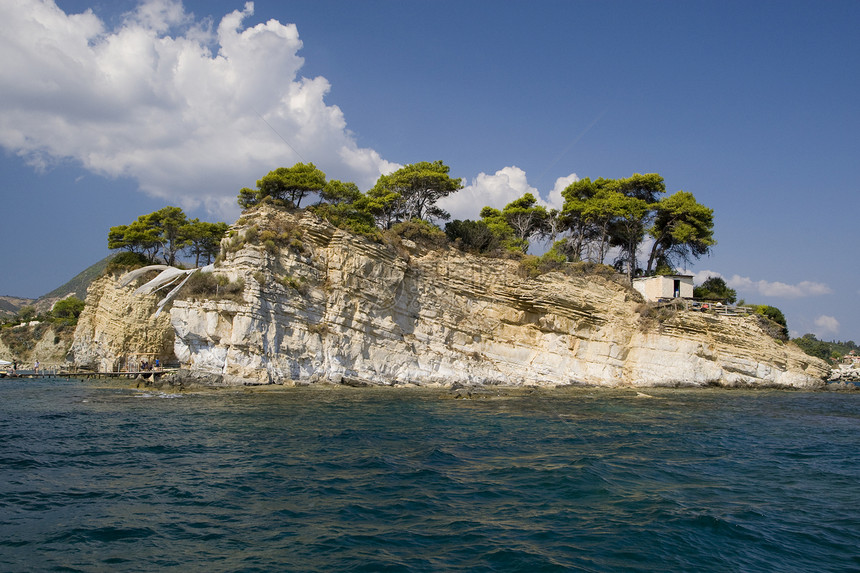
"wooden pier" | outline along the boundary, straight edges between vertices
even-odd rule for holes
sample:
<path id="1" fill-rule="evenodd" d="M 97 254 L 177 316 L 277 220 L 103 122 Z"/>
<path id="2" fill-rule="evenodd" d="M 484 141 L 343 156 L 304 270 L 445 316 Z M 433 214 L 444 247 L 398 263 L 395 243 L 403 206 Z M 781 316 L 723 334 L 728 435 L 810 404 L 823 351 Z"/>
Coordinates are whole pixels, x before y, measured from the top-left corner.
<path id="1" fill-rule="evenodd" d="M 9 379 L 16 378 L 34 379 L 35 378 L 54 378 L 77 379 L 135 379 L 139 377 L 146 379 L 155 380 L 166 374 L 176 373 L 179 368 L 162 368 L 157 370 L 105 372 L 83 371 L 72 372 L 68 371 L 51 372 L 47 373 L 43 372 L 36 373 L 31 371 L 25 371 L 12 375 L 4 372 L 0 372 L 0 377 Z"/>

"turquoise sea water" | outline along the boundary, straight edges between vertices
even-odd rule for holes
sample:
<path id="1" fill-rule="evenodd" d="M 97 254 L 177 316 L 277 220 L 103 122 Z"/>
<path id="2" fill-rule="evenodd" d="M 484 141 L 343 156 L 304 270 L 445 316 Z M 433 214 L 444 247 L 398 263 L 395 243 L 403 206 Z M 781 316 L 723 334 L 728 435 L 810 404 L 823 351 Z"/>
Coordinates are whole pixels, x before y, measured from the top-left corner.
<path id="1" fill-rule="evenodd" d="M 273 392 L 222 392 L 174 395 L 102 384 L 62 381 L 4 380 L 0 382 L 0 571 L 860 571 L 860 396 L 853 394 L 708 390 L 647 390 L 650 399 L 630 390 L 583 389 L 536 392 L 530 395 L 453 401 L 444 391 L 304 387 Z"/>

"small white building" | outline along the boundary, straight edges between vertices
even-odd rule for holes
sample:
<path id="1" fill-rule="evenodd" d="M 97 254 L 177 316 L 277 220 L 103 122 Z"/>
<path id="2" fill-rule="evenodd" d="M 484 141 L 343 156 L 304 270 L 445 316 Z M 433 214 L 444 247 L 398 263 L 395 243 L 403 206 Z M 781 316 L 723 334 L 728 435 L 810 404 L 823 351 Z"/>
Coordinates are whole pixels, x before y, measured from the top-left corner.
<path id="1" fill-rule="evenodd" d="M 693 275 L 660 275 L 633 279 L 633 288 L 642 294 L 646 301 L 653 302 L 660 299 L 683 298 L 693 298 Z"/>

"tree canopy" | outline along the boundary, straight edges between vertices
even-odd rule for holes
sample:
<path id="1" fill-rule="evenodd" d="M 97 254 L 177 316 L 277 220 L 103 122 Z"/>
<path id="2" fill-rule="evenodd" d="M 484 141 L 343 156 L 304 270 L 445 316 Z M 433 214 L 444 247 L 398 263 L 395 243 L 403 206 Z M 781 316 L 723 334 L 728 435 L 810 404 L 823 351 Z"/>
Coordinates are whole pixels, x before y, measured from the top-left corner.
<path id="1" fill-rule="evenodd" d="M 636 174 L 618 179 L 584 179 L 576 181 L 563 190 L 564 205 L 561 210 L 548 209 L 530 192 L 500 208 L 488 205 L 481 210 L 479 221 L 457 220 L 446 226 L 447 237 L 466 250 L 488 252 L 500 249 L 526 254 L 535 239 L 550 239 L 556 257 L 602 263 L 614 252 L 614 268 L 627 274 L 629 280 L 638 275 L 673 271 L 673 265 L 688 262 L 707 254 L 716 242 L 713 237 L 713 211 L 697 202 L 691 193 L 679 191 L 667 198 L 664 178 L 657 173 Z M 242 188 L 238 203 L 247 208 L 269 197 L 297 208 L 306 193 L 319 193 L 319 202 L 309 208 L 339 226 L 369 235 L 404 221 L 419 220 L 431 222 L 450 219 L 450 215 L 436 203 L 462 188 L 462 179 L 449 177 L 450 168 L 441 161 L 410 163 L 390 174 L 380 176 L 374 186 L 364 194 L 353 182 L 327 181 L 325 175 L 312 164 L 297 164 L 291 168 L 277 168 L 257 182 L 257 190 Z M 653 239 L 642 269 L 638 260 L 647 236 Z M 137 248 L 144 249 L 146 242 L 137 242 Z"/>
<path id="2" fill-rule="evenodd" d="M 694 297 L 699 299 L 724 300 L 730 304 L 736 303 L 737 297 L 737 292 L 726 284 L 724 279 L 720 277 L 712 277 L 706 279 L 701 285 L 694 287 Z"/>
<path id="3" fill-rule="evenodd" d="M 159 250 L 158 229 L 149 222 L 148 215 L 140 217 L 129 225 L 118 225 L 109 229 L 108 238 L 108 248 L 112 250 L 123 249 L 145 257 L 149 260 L 154 260 L 155 256 Z"/>
<path id="4" fill-rule="evenodd" d="M 227 224 L 223 222 L 211 223 L 192 219 L 185 229 L 185 236 L 187 240 L 187 245 L 186 250 L 195 260 L 195 266 L 199 266 L 202 258 L 208 266 L 220 251 L 220 241 L 226 235 L 228 228 Z"/>
<path id="5" fill-rule="evenodd" d="M 716 244 L 713 234 L 713 210 L 698 203 L 692 194 L 684 191 L 679 191 L 674 194 L 661 200 L 655 205 L 656 215 L 653 225 L 648 232 L 654 239 L 647 265 L 646 272 L 650 273 L 655 262 L 662 259 L 667 261 L 688 262 L 709 253 L 712 246 Z"/>
<path id="6" fill-rule="evenodd" d="M 239 191 L 238 202 L 243 208 L 249 208 L 270 198 L 290 207 L 299 208 L 304 197 L 311 193 L 319 193 L 319 202 L 309 207 L 313 212 L 339 226 L 361 234 L 373 235 L 377 228 L 390 229 L 395 223 L 417 219 L 431 222 L 435 220 L 447 220 L 451 215 L 436 205 L 438 200 L 462 188 L 462 179 L 449 177 L 449 167 L 441 161 L 412 163 L 390 174 L 380 176 L 373 188 L 363 194 L 354 182 L 326 181 L 326 175 L 312 164 L 299 163 L 291 168 L 277 168 L 257 181 L 257 189 L 243 188 Z"/>
<path id="7" fill-rule="evenodd" d="M 446 224 L 445 231 L 449 241 L 453 243 L 458 247 L 465 251 L 481 253 L 489 253 L 497 250 L 500 246 L 499 239 L 486 223 L 482 221 L 462 220 L 455 220 Z"/>
<path id="8" fill-rule="evenodd" d="M 548 212 L 543 206 L 537 205 L 537 199 L 530 193 L 526 193 L 521 197 L 511 202 L 502 209 L 501 215 L 513 231 L 514 237 L 525 253 L 528 249 L 531 238 L 546 234 L 547 230 Z"/>
<path id="9" fill-rule="evenodd" d="M 536 237 L 548 236 L 550 232 L 548 223 L 550 216 L 549 212 L 542 206 L 537 204 L 537 199 L 530 193 L 525 193 L 523 196 L 507 204 L 500 210 L 486 205 L 480 212 L 480 227 L 467 227 L 473 221 L 461 221 L 452 229 L 452 233 L 456 233 L 458 229 L 467 229 L 481 232 L 485 229 L 494 236 L 493 246 L 498 245 L 510 251 L 526 253 L 530 245 L 530 241 Z M 482 236 L 475 234 L 475 239 Z"/>
<path id="10" fill-rule="evenodd" d="M 167 206 L 147 216 L 148 222 L 155 231 L 166 264 L 171 265 L 175 264 L 177 253 L 188 245 L 187 231 L 188 221 L 186 216 L 180 207 Z"/>
<path id="11" fill-rule="evenodd" d="M 128 225 L 121 225 L 110 228 L 108 234 L 108 248 L 113 250 L 118 249 L 126 250 L 143 256 L 150 261 L 155 261 L 160 253 L 165 264 L 172 265 L 176 264 L 178 254 L 186 248 L 195 259 L 195 264 L 199 265 L 201 257 L 205 257 L 208 263 L 217 253 L 220 247 L 220 241 L 227 232 L 227 223 L 214 223 L 202 222 L 197 219 L 189 220 L 181 208 L 168 206 L 147 215 L 138 216 L 137 220 Z"/>
<path id="12" fill-rule="evenodd" d="M 808 354 L 814 356 L 831 361 L 839 360 L 845 355 L 852 351 L 856 352 L 858 348 L 857 344 L 852 340 L 844 341 L 827 341 L 819 340 L 813 333 L 806 333 L 801 337 L 792 339 L 792 341 Z"/>
<path id="13" fill-rule="evenodd" d="M 564 205 L 561 210 L 545 209 L 534 195 L 527 193 L 500 209 L 492 206 L 485 206 L 480 213 L 480 229 L 471 221 L 458 221 L 445 230 L 462 248 L 481 251 L 486 248 L 485 231 L 491 232 L 497 245 L 510 251 L 526 253 L 534 239 L 549 239 L 553 245 L 554 257 L 565 257 L 570 261 L 586 260 L 602 264 L 615 247 L 615 268 L 627 274 L 629 280 L 644 272 L 639 266 L 640 250 L 648 233 L 656 240 L 646 273 L 651 273 L 655 263 L 660 270 L 671 270 L 670 263 L 679 260 L 686 261 L 707 254 L 714 242 L 712 211 L 696 202 L 691 193 L 679 192 L 666 199 L 659 198 L 665 191 L 665 182 L 659 174 L 635 174 L 623 179 L 587 178 L 575 181 L 563 190 Z"/>
<path id="14" fill-rule="evenodd" d="M 713 237 L 713 211 L 697 202 L 691 193 L 680 191 L 668 197 L 661 197 L 666 191 L 664 180 L 659 174 L 637 174 L 621 179 L 582 179 L 571 184 L 561 193 L 565 201 L 561 216 L 567 231 L 565 251 L 573 258 L 589 259 L 595 262 L 603 262 L 611 247 L 617 247 L 619 255 L 615 262 L 617 269 L 626 271 L 629 278 L 642 273 L 647 275 L 659 270 L 671 269 L 674 264 L 691 261 L 709 253 L 711 247 L 717 243 Z M 639 251 L 647 235 L 654 239 L 644 271 L 638 267 Z"/>
<path id="15" fill-rule="evenodd" d="M 321 200 L 334 205 L 338 205 L 346 203 L 353 203 L 357 201 L 362 197 L 362 193 L 356 184 L 352 182 L 342 182 L 338 180 L 332 180 L 327 182 L 325 186 L 320 193 Z"/>
<path id="16" fill-rule="evenodd" d="M 593 181 L 588 178 L 576 181 L 561 192 L 565 202 L 560 216 L 569 232 L 564 250 L 576 259 L 589 259 L 603 264 L 611 246 L 618 247 L 619 253 L 616 265 L 626 270 L 629 279 L 638 272 L 637 261 L 638 249 L 643 241 L 659 195 L 665 193 L 665 182 L 659 174 L 634 174 L 628 178 L 616 179 L 599 178 Z"/>
<path id="17" fill-rule="evenodd" d="M 299 208 L 303 198 L 309 194 L 322 192 L 326 187 L 326 175 L 312 163 L 298 163 L 289 168 L 281 167 L 273 170 L 256 182 L 257 191 L 246 188 L 241 189 L 239 193 L 238 202 L 244 209 L 259 203 L 267 197 L 283 201 L 291 207 Z"/>
<path id="18" fill-rule="evenodd" d="M 436 205 L 437 201 L 462 188 L 462 179 L 449 177 L 450 168 L 441 161 L 421 162 L 407 165 L 388 175 L 381 176 L 374 187 L 368 193 L 379 218 L 387 228 L 395 222 L 419 219 L 428 221 L 449 219 L 451 214 Z"/>
<path id="19" fill-rule="evenodd" d="M 54 318 L 70 321 L 76 321 L 83 310 L 85 306 L 85 302 L 73 296 L 58 300 L 51 309 L 51 313 Z"/>

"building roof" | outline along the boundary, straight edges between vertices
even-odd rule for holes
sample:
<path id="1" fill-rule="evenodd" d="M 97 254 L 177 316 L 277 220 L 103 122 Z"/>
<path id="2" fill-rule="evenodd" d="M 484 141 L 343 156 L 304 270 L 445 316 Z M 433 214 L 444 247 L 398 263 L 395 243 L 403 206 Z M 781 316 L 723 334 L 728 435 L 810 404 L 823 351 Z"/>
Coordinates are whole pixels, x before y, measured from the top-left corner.
<path id="1" fill-rule="evenodd" d="M 694 275 L 682 274 L 672 274 L 670 275 L 656 275 L 644 277 L 637 277 L 633 280 L 647 280 L 661 278 L 694 278 Z"/>

